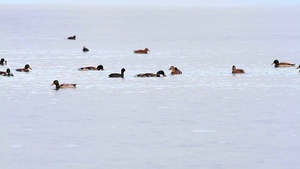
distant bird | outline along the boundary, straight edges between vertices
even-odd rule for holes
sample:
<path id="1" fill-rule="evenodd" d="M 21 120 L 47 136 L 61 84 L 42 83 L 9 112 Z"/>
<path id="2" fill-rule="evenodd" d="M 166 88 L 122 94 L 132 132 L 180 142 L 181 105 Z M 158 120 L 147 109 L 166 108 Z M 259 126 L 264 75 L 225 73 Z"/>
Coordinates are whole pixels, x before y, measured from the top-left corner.
<path id="1" fill-rule="evenodd" d="M 86 52 L 88 52 L 90 50 L 84 46 L 83 45 L 83 50 L 81 51 Z"/>
<path id="2" fill-rule="evenodd" d="M 69 40 L 76 40 L 76 36 L 75 35 L 73 36 L 68 37 Z"/>
<path id="3" fill-rule="evenodd" d="M 0 75 L 5 76 L 14 76 L 12 75 L 14 74 L 10 73 L 10 69 L 8 67 L 6 71 L 7 72 L 0 71 Z"/>
<path id="4" fill-rule="evenodd" d="M 176 67 L 172 66 L 168 69 L 171 70 L 171 74 L 174 75 L 178 74 L 182 74 L 182 72 Z"/>
<path id="5" fill-rule="evenodd" d="M 124 78 L 124 76 L 125 68 L 122 68 L 121 70 L 121 74 L 117 73 L 112 73 L 108 76 L 111 78 Z"/>
<path id="6" fill-rule="evenodd" d="M 52 84 L 51 83 L 51 87 L 53 85 L 55 85 L 57 90 L 61 88 L 75 88 L 76 86 L 76 84 L 61 84 L 60 86 L 58 80 L 54 80 Z"/>
<path id="7" fill-rule="evenodd" d="M 137 54 L 147 54 L 149 52 L 147 51 L 151 51 L 147 48 L 143 49 L 145 50 L 135 50 L 134 53 Z"/>
<path id="8" fill-rule="evenodd" d="M 136 75 L 136 77 L 161 77 L 161 75 L 165 77 L 166 76 L 163 70 L 159 70 L 156 74 L 152 73 L 145 73 Z"/>
<path id="9" fill-rule="evenodd" d="M 295 64 L 284 62 L 279 62 L 278 60 L 274 60 L 274 63 L 273 61 L 272 65 L 275 64 L 274 68 L 275 66 L 275 68 L 280 67 L 290 67 L 295 66 Z"/>
<path id="10" fill-rule="evenodd" d="M 25 68 L 16 69 L 16 71 L 23 72 L 29 72 L 28 68 L 29 69 L 32 70 L 32 69 L 28 63 L 27 65 L 26 63 Z"/>
<path id="11" fill-rule="evenodd" d="M 0 61 L 0 65 L 4 65 L 5 64 L 6 66 L 7 62 L 3 57 Z"/>
<path id="12" fill-rule="evenodd" d="M 97 68 L 92 66 L 86 67 L 82 67 L 77 70 L 83 71 L 92 70 L 104 70 L 103 65 L 98 65 L 98 67 Z"/>
<path id="13" fill-rule="evenodd" d="M 245 73 L 243 69 L 236 69 L 236 68 L 233 64 L 232 69 L 232 74 L 239 73 Z"/>

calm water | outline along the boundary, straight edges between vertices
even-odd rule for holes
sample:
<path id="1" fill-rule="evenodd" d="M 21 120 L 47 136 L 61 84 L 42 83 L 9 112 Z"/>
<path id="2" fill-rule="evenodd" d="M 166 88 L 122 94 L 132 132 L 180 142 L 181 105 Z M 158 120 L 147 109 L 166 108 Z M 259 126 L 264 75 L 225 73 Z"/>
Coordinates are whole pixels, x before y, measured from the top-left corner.
<path id="1" fill-rule="evenodd" d="M 300 112 L 299 108 L 300 74 L 296 67 L 275 69 L 271 64 L 275 60 L 300 64 L 300 10 L 295 8 L 178 8 L 79 6 L 0 6 L 0 58 L 4 57 L 9 63 L 5 66 L 0 66 L 0 72 L 9 67 L 15 77 L 0 77 L 1 108 L 0 113 L 0 168 L 7 169 L 113 169 L 117 168 L 128 169 L 231 169 L 235 168 L 252 169 L 298 169 L 300 165 Z M 164 78 L 134 78 L 137 73 L 156 72 L 162 69 L 168 75 Z M 77 83 L 77 89 L 55 90 L 50 84 L 56 79 L 63 83 Z M 81 72 L 76 69 L 85 66 L 95 66 L 104 64 L 105 71 L 89 71 Z M 109 79 L 108 74 L 119 71 L 122 67 L 126 68 L 125 79 Z M 177 66 L 184 74 L 172 77 L 168 68 L 172 65 Z M 13 70 L 29 63 L 33 70 L 28 73 L 20 73 Z M 232 64 L 245 70 L 246 74 L 240 75 L 231 75 Z M 134 55 L 133 50 L 148 47 L 151 52 L 147 55 Z M 77 41 L 68 41 L 67 36 L 77 35 Z M 82 46 L 88 47 L 90 52 L 82 53 Z"/>

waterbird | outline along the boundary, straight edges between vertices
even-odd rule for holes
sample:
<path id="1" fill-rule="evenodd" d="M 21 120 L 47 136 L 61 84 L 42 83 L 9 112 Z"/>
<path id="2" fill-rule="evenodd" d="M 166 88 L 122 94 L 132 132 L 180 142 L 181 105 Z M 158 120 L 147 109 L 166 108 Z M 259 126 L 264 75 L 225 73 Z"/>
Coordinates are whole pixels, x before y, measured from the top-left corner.
<path id="1" fill-rule="evenodd" d="M 66 39 L 72 40 L 76 40 L 76 36 L 74 35 L 75 36 L 71 36 Z"/>
<path id="2" fill-rule="evenodd" d="M 55 85 L 57 90 L 61 88 L 75 88 L 76 86 L 76 84 L 61 84 L 60 86 L 58 80 L 54 80 L 52 84 L 51 83 L 51 87 L 53 85 Z"/>
<path id="3" fill-rule="evenodd" d="M 178 74 L 182 74 L 182 72 L 176 67 L 172 66 L 168 69 L 171 70 L 171 74 L 174 75 Z"/>
<path id="4" fill-rule="evenodd" d="M 10 69 L 8 67 L 6 71 L 7 72 L 0 71 L 0 75 L 5 76 L 14 76 L 12 75 L 14 74 L 10 73 Z"/>
<path id="5" fill-rule="evenodd" d="M 121 70 L 121 74 L 119 73 L 112 73 L 108 76 L 111 78 L 120 78 L 118 77 L 123 78 L 124 78 L 124 76 L 125 68 L 122 68 Z"/>
<path id="6" fill-rule="evenodd" d="M 151 51 L 147 48 L 143 49 L 145 50 L 135 50 L 134 53 L 137 54 L 148 54 L 148 51 Z"/>
<path id="7" fill-rule="evenodd" d="M 29 69 L 32 70 L 32 69 L 29 64 L 26 64 L 24 68 L 16 69 L 16 71 L 23 72 L 29 72 L 28 68 Z"/>
<path id="8" fill-rule="evenodd" d="M 3 57 L 0 61 L 0 65 L 6 65 L 7 63 L 7 62 Z"/>
<path id="9" fill-rule="evenodd" d="M 136 77 L 161 77 L 161 75 L 165 77 L 166 76 L 163 70 L 159 70 L 156 74 L 152 73 L 144 73 L 136 75 Z"/>
<path id="10" fill-rule="evenodd" d="M 236 69 L 236 68 L 233 64 L 232 69 L 232 74 L 239 73 L 245 73 L 243 69 Z"/>
<path id="11" fill-rule="evenodd" d="M 274 62 L 270 65 L 276 64 L 274 66 L 275 68 L 280 67 L 290 67 L 295 66 L 295 64 L 284 62 L 279 62 L 278 60 L 274 60 Z"/>
<path id="12" fill-rule="evenodd" d="M 92 66 L 84 67 L 79 68 L 78 70 L 82 71 L 93 70 L 104 70 L 103 65 L 98 65 L 97 68 Z"/>
<path id="13" fill-rule="evenodd" d="M 86 52 L 88 52 L 90 50 L 84 46 L 83 45 L 83 50 L 81 51 Z"/>

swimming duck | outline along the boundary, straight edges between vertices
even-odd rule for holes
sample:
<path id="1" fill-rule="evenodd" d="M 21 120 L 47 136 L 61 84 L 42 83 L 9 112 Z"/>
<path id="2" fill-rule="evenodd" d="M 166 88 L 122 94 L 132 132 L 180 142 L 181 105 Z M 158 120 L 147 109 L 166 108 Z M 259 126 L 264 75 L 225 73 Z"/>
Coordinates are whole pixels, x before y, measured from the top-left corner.
<path id="1" fill-rule="evenodd" d="M 83 71 L 90 70 L 104 70 L 103 65 L 98 65 L 98 67 L 97 68 L 92 66 L 86 67 L 82 67 L 77 70 Z"/>
<path id="2" fill-rule="evenodd" d="M 171 70 L 171 74 L 174 75 L 178 74 L 182 74 L 182 72 L 176 67 L 172 66 L 168 69 Z"/>
<path id="3" fill-rule="evenodd" d="M 143 49 L 145 50 L 135 50 L 134 53 L 137 54 L 147 54 L 149 52 L 147 51 L 151 51 L 147 48 Z"/>
<path id="4" fill-rule="evenodd" d="M 236 69 L 236 68 L 233 64 L 232 68 L 232 72 L 233 74 L 238 73 L 245 73 L 243 69 Z"/>
<path id="5" fill-rule="evenodd" d="M 23 72 L 29 72 L 28 68 L 29 69 L 32 70 L 32 68 L 28 65 L 30 64 L 26 64 L 25 67 L 25 68 L 16 69 L 16 71 Z"/>
<path id="6" fill-rule="evenodd" d="M 118 77 L 124 78 L 124 76 L 125 68 L 122 68 L 121 70 L 121 74 L 117 73 L 112 73 L 108 76 L 111 78 L 120 78 Z"/>
<path id="7" fill-rule="evenodd" d="M 52 84 L 51 83 L 51 87 L 52 85 L 56 85 L 56 88 L 57 90 L 61 88 L 75 88 L 76 86 L 76 84 L 61 84 L 60 86 L 58 80 L 54 80 Z"/>
<path id="8" fill-rule="evenodd" d="M 151 73 L 145 73 L 136 75 L 136 77 L 160 77 L 160 75 L 161 75 L 165 77 L 166 76 L 163 70 L 161 70 L 156 73 L 157 74 Z"/>
<path id="9" fill-rule="evenodd" d="M 68 37 L 69 40 L 76 40 L 76 36 L 75 35 L 73 36 Z"/>
<path id="10" fill-rule="evenodd" d="M 88 52 L 90 50 L 84 46 L 83 45 L 83 50 L 81 51 L 86 52 Z"/>
<path id="11" fill-rule="evenodd" d="M 285 62 L 279 62 L 278 60 L 274 60 L 274 63 L 273 61 L 272 65 L 275 64 L 275 68 L 280 67 L 291 67 L 296 65 L 294 64 L 293 64 Z"/>
<path id="12" fill-rule="evenodd" d="M 8 67 L 6 71 L 7 72 L 0 71 L 0 75 L 5 76 L 14 76 L 12 75 L 14 74 L 10 73 L 10 69 Z"/>
<path id="13" fill-rule="evenodd" d="M 0 61 L 0 65 L 4 65 L 5 64 L 6 66 L 7 62 L 3 57 Z"/>
<path id="14" fill-rule="evenodd" d="M 300 64 L 299 66 L 295 69 L 299 69 L 300 68 Z M 299 70 L 299 72 L 300 72 L 300 71 Z"/>

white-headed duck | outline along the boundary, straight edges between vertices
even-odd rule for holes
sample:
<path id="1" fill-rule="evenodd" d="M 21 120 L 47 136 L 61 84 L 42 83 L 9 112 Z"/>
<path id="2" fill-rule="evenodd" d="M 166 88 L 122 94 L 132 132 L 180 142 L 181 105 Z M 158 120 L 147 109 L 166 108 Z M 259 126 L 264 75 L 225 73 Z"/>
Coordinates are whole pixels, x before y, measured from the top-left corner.
<path id="1" fill-rule="evenodd" d="M 159 70 L 156 74 L 152 73 L 145 73 L 136 75 L 136 77 L 161 77 L 161 75 L 165 77 L 166 76 L 164 71 L 163 70 Z"/>
<path id="2" fill-rule="evenodd" d="M 145 50 L 135 50 L 134 53 L 137 54 L 148 54 L 148 51 L 151 51 L 147 48 L 143 49 Z"/>
<path id="3" fill-rule="evenodd" d="M 111 78 L 124 78 L 124 76 L 125 68 L 122 68 L 121 70 L 121 74 L 119 73 L 112 73 L 108 76 Z"/>
<path id="4" fill-rule="evenodd" d="M 58 80 L 54 80 L 52 84 L 51 83 L 51 87 L 53 85 L 55 85 L 57 90 L 61 88 L 75 88 L 76 86 L 76 84 L 61 84 L 60 86 Z"/>
<path id="5" fill-rule="evenodd" d="M 174 75 L 178 74 L 182 74 L 182 72 L 176 67 L 172 66 L 168 69 L 171 70 L 171 74 Z"/>
<path id="6" fill-rule="evenodd" d="M 104 70 L 103 65 L 98 65 L 98 67 L 97 68 L 92 66 L 86 67 L 82 67 L 77 70 L 83 71 L 92 70 Z"/>
<path id="7" fill-rule="evenodd" d="M 243 69 L 236 69 L 236 68 L 233 64 L 232 69 L 232 74 L 239 73 L 245 73 Z"/>
<path id="8" fill-rule="evenodd" d="M 25 68 L 16 69 L 16 71 L 23 72 L 29 72 L 28 68 L 29 69 L 32 70 L 32 69 L 28 63 L 27 65 L 26 63 Z"/>
<path id="9" fill-rule="evenodd" d="M 295 66 L 295 64 L 284 62 L 279 62 L 278 60 L 274 60 L 274 63 L 273 61 L 272 65 L 275 64 L 275 68 L 280 67 L 290 67 Z"/>

